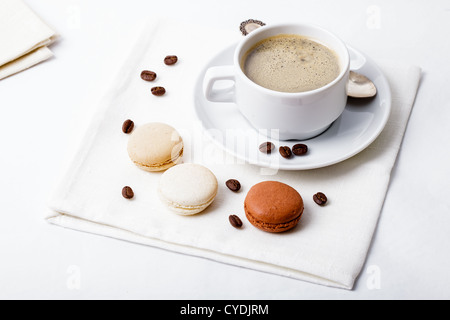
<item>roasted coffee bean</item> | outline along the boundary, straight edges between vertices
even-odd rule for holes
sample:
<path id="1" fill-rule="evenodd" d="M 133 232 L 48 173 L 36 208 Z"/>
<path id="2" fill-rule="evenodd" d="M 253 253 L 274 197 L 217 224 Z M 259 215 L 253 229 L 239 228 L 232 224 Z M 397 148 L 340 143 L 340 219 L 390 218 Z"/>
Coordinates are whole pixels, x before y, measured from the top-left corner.
<path id="1" fill-rule="evenodd" d="M 131 187 L 127 186 L 125 186 L 122 190 L 122 196 L 127 199 L 132 199 L 134 197 L 134 193 Z"/>
<path id="2" fill-rule="evenodd" d="M 156 79 L 157 75 L 155 72 L 147 70 L 143 70 L 141 74 L 141 78 L 146 81 L 154 81 Z"/>
<path id="3" fill-rule="evenodd" d="M 229 218 L 229 220 L 232 226 L 236 228 L 241 228 L 243 224 L 240 218 L 236 215 L 230 215 Z"/>
<path id="4" fill-rule="evenodd" d="M 259 150 L 263 153 L 270 154 L 275 147 L 275 145 L 273 143 L 269 142 L 264 142 L 266 143 L 262 143 L 259 147 Z"/>
<path id="5" fill-rule="evenodd" d="M 166 92 L 165 88 L 163 87 L 153 87 L 151 90 L 152 94 L 156 96 L 161 96 L 165 94 Z"/>
<path id="6" fill-rule="evenodd" d="M 241 188 L 241 185 L 239 181 L 234 179 L 229 179 L 231 180 L 226 181 L 226 185 L 230 190 L 234 192 L 238 192 Z"/>
<path id="7" fill-rule="evenodd" d="M 326 195 L 321 192 L 317 192 L 313 197 L 314 202 L 322 206 L 326 204 L 328 200 L 326 196 Z"/>
<path id="8" fill-rule="evenodd" d="M 174 55 L 170 55 L 165 57 L 164 62 L 167 65 L 173 65 L 178 62 L 178 57 Z"/>
<path id="9" fill-rule="evenodd" d="M 279 149 L 279 151 L 282 157 L 286 158 L 290 158 L 292 156 L 292 152 L 290 148 L 287 146 L 281 146 Z"/>
<path id="10" fill-rule="evenodd" d="M 122 126 L 122 131 L 126 134 L 128 134 L 132 132 L 134 127 L 134 122 L 131 120 L 129 119 L 125 121 Z"/>
<path id="11" fill-rule="evenodd" d="M 292 151 L 294 155 L 300 156 L 306 154 L 308 151 L 308 146 L 304 144 L 297 144 L 293 146 Z"/>

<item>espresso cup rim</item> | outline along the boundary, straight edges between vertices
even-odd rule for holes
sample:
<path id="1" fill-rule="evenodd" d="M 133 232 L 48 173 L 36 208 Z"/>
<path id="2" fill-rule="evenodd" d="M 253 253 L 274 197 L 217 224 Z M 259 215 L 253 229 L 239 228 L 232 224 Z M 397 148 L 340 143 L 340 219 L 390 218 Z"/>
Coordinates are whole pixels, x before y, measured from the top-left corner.
<path id="1" fill-rule="evenodd" d="M 235 51 L 234 58 L 234 64 L 237 69 L 238 74 L 248 83 L 254 87 L 266 93 L 282 97 L 304 97 L 320 93 L 334 86 L 341 81 L 350 70 L 350 55 L 347 46 L 344 41 L 332 32 L 318 25 L 307 23 L 280 23 L 259 28 L 248 35 L 238 45 Z M 269 29 L 285 28 L 290 28 L 293 27 L 304 27 L 313 28 L 327 34 L 329 36 L 333 37 L 342 47 L 343 51 L 346 56 L 342 57 L 340 53 L 336 53 L 344 61 L 342 69 L 339 74 L 334 80 L 322 87 L 312 90 L 301 92 L 286 92 L 278 91 L 264 87 L 252 81 L 242 70 L 240 58 L 243 47 L 254 38 L 261 33 L 265 32 Z M 302 35 L 299 32 L 294 34 Z M 295 33 L 287 33 L 291 35 Z"/>

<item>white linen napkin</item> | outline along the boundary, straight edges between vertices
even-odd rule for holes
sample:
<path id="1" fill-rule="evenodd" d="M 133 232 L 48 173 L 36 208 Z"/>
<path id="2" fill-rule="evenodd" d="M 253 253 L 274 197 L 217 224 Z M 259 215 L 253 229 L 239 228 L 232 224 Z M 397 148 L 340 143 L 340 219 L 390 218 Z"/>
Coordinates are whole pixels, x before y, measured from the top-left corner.
<path id="1" fill-rule="evenodd" d="M 414 101 L 421 73 L 420 69 L 412 66 L 402 67 L 392 64 L 380 65 L 392 85 L 393 101 L 393 112 L 385 130 L 369 148 L 348 160 L 329 167 L 307 171 L 281 171 L 267 177 L 260 168 L 234 160 L 206 137 L 195 114 L 193 93 L 198 74 L 210 58 L 242 37 L 235 31 L 208 31 L 201 27 L 164 21 L 160 21 L 144 30 L 112 86 L 105 96 L 75 158 L 49 202 L 50 211 L 46 219 L 52 224 L 157 247 L 328 286 L 351 289 L 364 263 L 386 194 L 391 173 Z M 132 119 L 137 126 L 149 122 L 158 121 L 165 122 L 177 128 L 185 142 L 184 162 L 203 163 L 215 173 L 219 182 L 219 191 L 215 202 L 203 213 L 190 217 L 180 216 L 171 212 L 158 200 L 157 187 L 161 174 L 145 172 L 139 169 L 129 160 L 126 149 L 129 136 L 122 133 L 121 126 L 125 119 Z M 277 180 L 291 185 L 303 195 L 305 202 L 305 212 L 299 225 L 291 232 L 280 234 L 269 234 L 255 228 L 246 220 L 243 208 L 244 197 L 252 185 L 263 180 Z M 330 196 L 330 203 L 324 207 L 316 206 L 311 196 L 319 190 Z M 231 178 L 239 179 L 243 187 L 240 193 L 234 193 L 225 188 L 225 181 Z M 140 71 L 149 69 L 158 73 L 158 78 L 153 84 L 140 80 Z M 230 214 L 239 215 L 245 224 L 242 230 L 235 229 L 227 222 Z M 136 197 L 131 201 L 121 197 L 122 187 L 127 185 L 133 187 Z M 179 61 L 175 66 L 165 66 L 162 61 L 165 55 L 177 54 Z M 150 88 L 154 86 L 164 86 L 168 93 L 162 97 L 151 96 Z"/>
<path id="2" fill-rule="evenodd" d="M 53 56 L 52 52 L 46 47 L 54 42 L 57 37 L 56 33 L 46 24 L 24 3 L 20 0 L 0 0 L 0 80 L 31 67 Z"/>

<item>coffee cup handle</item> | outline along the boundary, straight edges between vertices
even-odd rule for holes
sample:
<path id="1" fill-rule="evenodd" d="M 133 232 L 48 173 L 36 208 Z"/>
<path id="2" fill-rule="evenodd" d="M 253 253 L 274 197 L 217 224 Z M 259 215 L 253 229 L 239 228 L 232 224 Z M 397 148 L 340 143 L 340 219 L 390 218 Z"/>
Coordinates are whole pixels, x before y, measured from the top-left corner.
<path id="1" fill-rule="evenodd" d="M 208 101 L 213 102 L 230 103 L 235 102 L 235 94 L 234 90 L 235 86 L 235 75 L 234 66 L 230 65 L 231 66 L 220 66 L 212 67 L 207 70 L 205 74 L 204 81 L 204 91 L 205 97 Z M 231 81 L 234 83 L 232 85 L 222 86 L 223 88 L 213 88 L 215 83 L 220 81 Z"/>

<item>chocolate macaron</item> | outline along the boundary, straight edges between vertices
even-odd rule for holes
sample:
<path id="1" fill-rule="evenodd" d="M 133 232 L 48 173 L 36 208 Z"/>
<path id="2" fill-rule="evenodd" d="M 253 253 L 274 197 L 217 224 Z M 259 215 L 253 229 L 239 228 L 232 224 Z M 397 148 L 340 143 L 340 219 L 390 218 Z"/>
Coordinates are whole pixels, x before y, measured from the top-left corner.
<path id="1" fill-rule="evenodd" d="M 267 232 L 278 233 L 287 231 L 295 227 L 300 220 L 304 209 L 304 205 L 302 197 L 295 189 L 288 185 L 277 181 L 265 181 L 255 185 L 249 190 L 244 203 L 245 214 L 249 222 L 257 228 Z"/>

